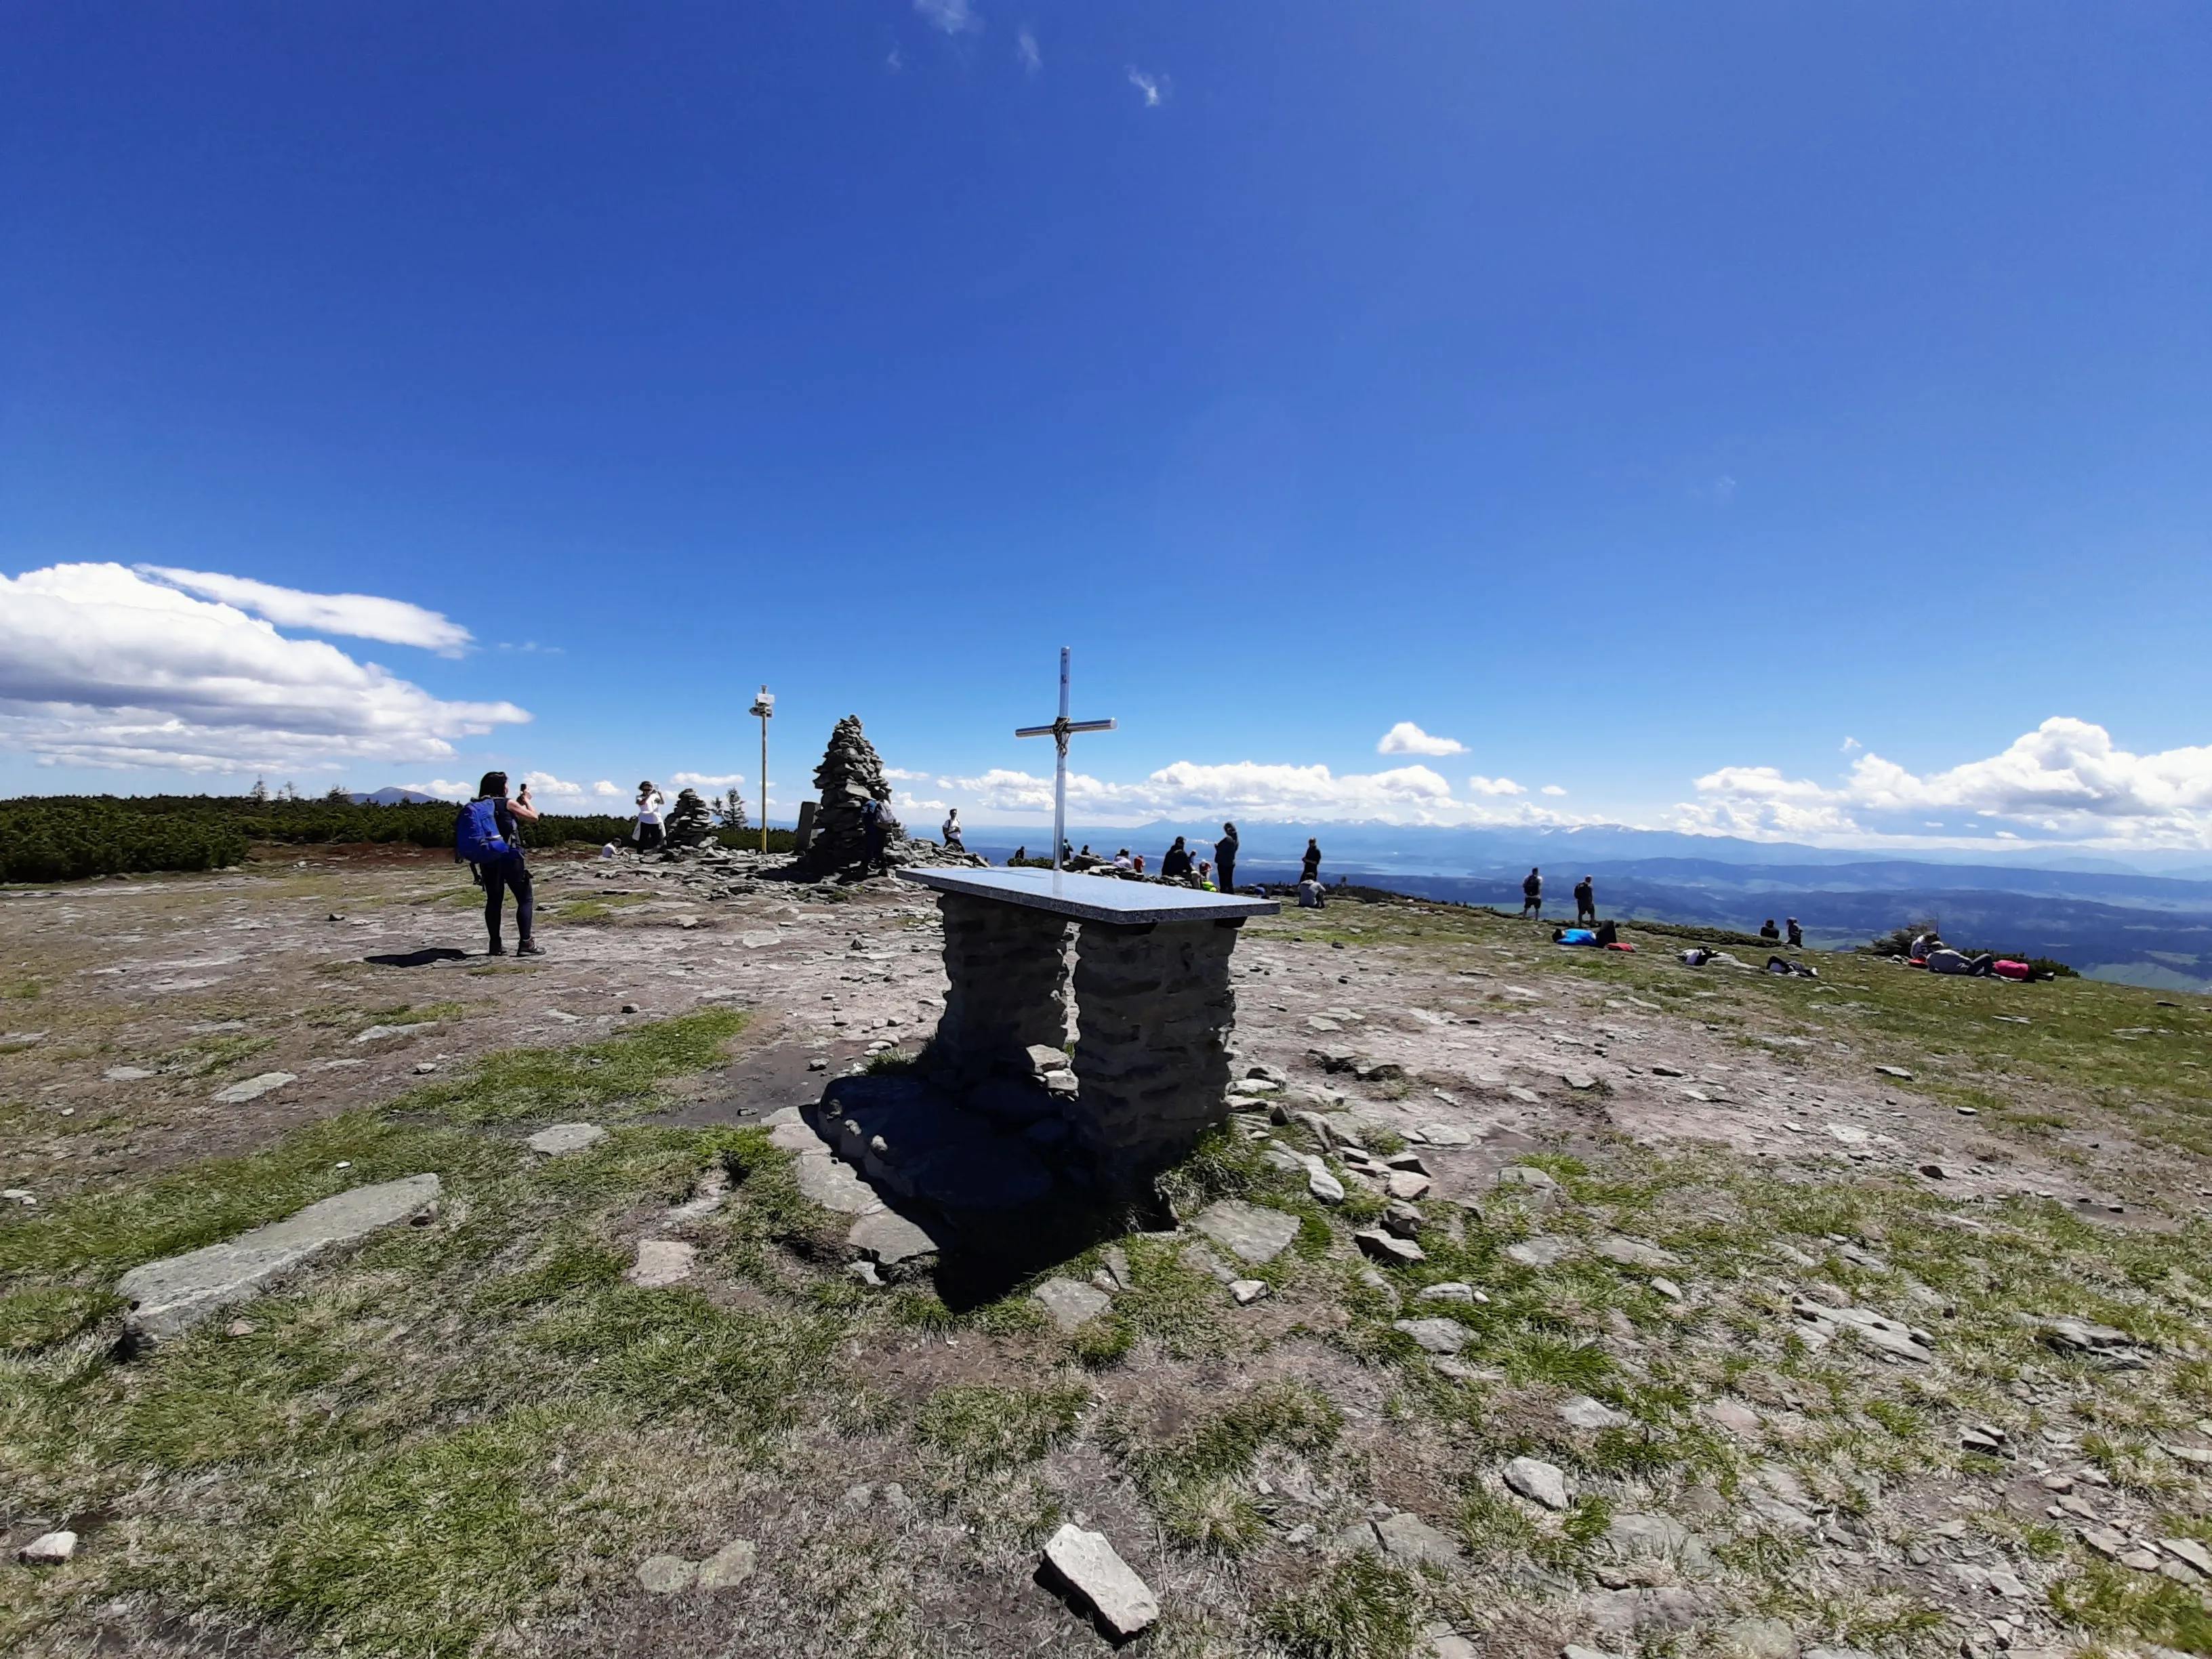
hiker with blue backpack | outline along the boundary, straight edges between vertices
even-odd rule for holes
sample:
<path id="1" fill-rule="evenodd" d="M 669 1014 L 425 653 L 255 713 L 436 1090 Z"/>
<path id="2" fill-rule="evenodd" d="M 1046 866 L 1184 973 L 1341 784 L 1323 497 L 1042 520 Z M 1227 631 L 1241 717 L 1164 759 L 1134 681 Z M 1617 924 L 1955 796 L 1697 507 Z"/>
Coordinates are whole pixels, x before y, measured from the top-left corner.
<path id="1" fill-rule="evenodd" d="M 485 890 L 485 921 L 489 937 L 489 955 L 506 955 L 501 936 L 503 901 L 507 890 L 515 895 L 519 956 L 544 955 L 532 937 L 535 903 L 518 823 L 535 821 L 540 816 L 530 801 L 527 782 L 511 802 L 507 798 L 508 777 L 502 770 L 483 775 L 477 798 L 461 810 L 456 826 L 455 860 L 471 864 L 476 881 Z"/>

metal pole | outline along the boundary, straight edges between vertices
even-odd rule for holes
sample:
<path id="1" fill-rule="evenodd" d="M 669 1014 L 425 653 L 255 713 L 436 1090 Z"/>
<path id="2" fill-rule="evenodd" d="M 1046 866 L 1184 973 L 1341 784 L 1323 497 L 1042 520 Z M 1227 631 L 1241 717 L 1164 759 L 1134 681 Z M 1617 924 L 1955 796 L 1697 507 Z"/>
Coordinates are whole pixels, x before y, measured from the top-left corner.
<path id="1" fill-rule="evenodd" d="M 760 775 L 762 781 L 759 803 L 762 853 L 764 857 L 769 852 L 769 842 L 767 817 L 768 763 L 768 714 L 763 703 L 763 711 L 760 717 L 761 734 L 761 759 Z M 763 699 L 768 690 L 763 684 L 761 689 Z"/>
<path id="2" fill-rule="evenodd" d="M 1066 762 L 1069 741 L 1069 676 L 1070 648 L 1062 647 L 1060 655 L 1059 708 L 1054 727 L 1056 750 L 1053 859 L 1055 892 L 1060 890 L 1063 863 Z"/>

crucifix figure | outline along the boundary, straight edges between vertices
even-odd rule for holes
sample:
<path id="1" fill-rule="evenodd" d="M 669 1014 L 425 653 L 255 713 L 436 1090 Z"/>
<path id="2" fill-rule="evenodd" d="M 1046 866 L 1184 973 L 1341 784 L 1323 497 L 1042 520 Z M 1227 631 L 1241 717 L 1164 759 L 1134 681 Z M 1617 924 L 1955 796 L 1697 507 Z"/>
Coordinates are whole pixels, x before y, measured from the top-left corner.
<path id="1" fill-rule="evenodd" d="M 1069 647 L 1062 647 L 1060 655 L 1059 714 L 1051 725 L 1017 729 L 1017 738 L 1050 736 L 1054 738 L 1057 753 L 1054 787 L 1053 866 L 1056 885 L 1063 868 L 1066 787 L 1069 738 L 1074 733 L 1114 730 L 1117 723 L 1112 719 L 1078 722 L 1069 719 Z"/>

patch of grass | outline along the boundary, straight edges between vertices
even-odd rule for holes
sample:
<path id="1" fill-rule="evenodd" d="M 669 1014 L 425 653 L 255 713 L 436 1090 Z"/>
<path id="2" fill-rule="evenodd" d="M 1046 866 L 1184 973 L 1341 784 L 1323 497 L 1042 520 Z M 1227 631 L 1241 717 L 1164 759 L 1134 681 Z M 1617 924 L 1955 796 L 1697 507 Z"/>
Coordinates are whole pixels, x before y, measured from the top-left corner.
<path id="1" fill-rule="evenodd" d="M 1249 1547 L 1264 1534 L 1264 1521 L 1243 1487 L 1261 1452 L 1273 1444 L 1304 1455 L 1319 1454 L 1334 1443 L 1343 1423 L 1340 1414 L 1323 1395 L 1300 1385 L 1279 1382 L 1255 1389 L 1169 1440 L 1152 1443 L 1127 1418 L 1116 1418 L 1106 1429 L 1108 1448 L 1136 1474 L 1152 1506 L 1170 1534 L 1185 1543 L 1235 1553 Z"/>
<path id="2" fill-rule="evenodd" d="M 556 1519 L 544 1488 L 550 1450 L 559 1441 L 560 1419 L 550 1413 L 531 1410 L 436 1438 L 318 1484 L 295 1511 L 258 1582 L 240 1588 L 240 1599 L 253 1610 L 311 1635 L 332 1650 L 460 1658 L 550 1589 L 559 1575 Z"/>
<path id="3" fill-rule="evenodd" d="M 1229 1351 L 1236 1333 L 1227 1312 L 1225 1293 L 1214 1279 L 1185 1266 L 1170 1247 L 1133 1239 L 1127 1247 L 1133 1283 L 1114 1303 L 1113 1316 L 1140 1337 L 1149 1338 L 1173 1358 L 1216 1357 Z"/>
<path id="4" fill-rule="evenodd" d="M 702 1420 L 719 1436 L 739 1443 L 791 1425 L 811 1409 L 813 1396 L 834 1371 L 833 1346 L 842 1327 L 832 1319 L 777 1310 L 725 1310 L 696 1291 L 681 1288 L 644 1290 L 619 1283 L 557 1309 L 530 1332 L 527 1341 L 569 1364 L 574 1388 L 583 1394 L 641 1412 Z"/>
<path id="5" fill-rule="evenodd" d="M 1035 1389 L 1006 1388 L 985 1384 L 947 1384 L 931 1392 L 915 1421 L 918 1437 L 961 1468 L 975 1472 L 994 1472 L 1036 1460 L 1073 1432 L 1089 1397 L 1089 1389 L 1074 1384 Z"/>
<path id="6" fill-rule="evenodd" d="M 749 1016 L 741 1010 L 716 1008 L 630 1029 L 603 1042 L 570 1048 L 515 1048 L 487 1054 L 462 1076 L 413 1091 L 392 1104 L 393 1113 L 428 1113 L 457 1123 L 481 1123 L 580 1115 L 649 1094 L 656 1081 L 710 1066 L 724 1058 L 724 1045 L 745 1027 Z"/>
<path id="7" fill-rule="evenodd" d="M 2196 1592 L 2160 1576 L 2140 1574 L 2103 1561 L 2087 1561 L 2080 1573 L 2056 1581 L 2048 1590 L 2049 1603 L 2059 1618 L 2097 1637 L 2142 1638 L 2165 1646 L 2199 1653 L 2212 1652 L 2212 1617 Z"/>
<path id="8" fill-rule="evenodd" d="M 124 1299 L 108 1291 L 59 1286 L 40 1286 L 25 1289 L 0 1298 L 0 1351 L 13 1354 L 30 1353 L 63 1343 L 91 1329 L 127 1308 Z"/>
<path id="9" fill-rule="evenodd" d="M 1323 1569 L 1306 1589 L 1275 1601 L 1264 1613 L 1261 1623 L 1267 1634 L 1297 1659 L 1409 1659 L 1416 1638 L 1421 1599 L 1419 1585 L 1410 1573 L 1386 1563 L 1370 1551 L 1352 1553 Z"/>
<path id="10" fill-rule="evenodd" d="M 113 1448 L 121 1456 L 168 1470 L 188 1471 L 296 1453 L 342 1441 L 346 1409 L 386 1382 L 373 1355 L 348 1340 L 349 1316 L 360 1310 L 339 1302 L 263 1299 L 252 1307 L 252 1334 L 233 1339 L 210 1325 L 169 1346 L 160 1366 L 126 1399 Z"/>

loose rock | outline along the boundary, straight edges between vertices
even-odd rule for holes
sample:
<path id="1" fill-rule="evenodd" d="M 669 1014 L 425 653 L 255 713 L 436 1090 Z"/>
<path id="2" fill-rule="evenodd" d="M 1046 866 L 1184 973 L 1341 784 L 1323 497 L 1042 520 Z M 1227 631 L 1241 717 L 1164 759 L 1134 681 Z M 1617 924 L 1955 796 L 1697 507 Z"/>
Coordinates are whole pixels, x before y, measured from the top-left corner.
<path id="1" fill-rule="evenodd" d="M 1535 1458 L 1523 1456 L 1512 1459 L 1505 1467 L 1503 1476 L 1507 1486 L 1520 1495 L 1553 1511 L 1565 1510 L 1570 1502 L 1564 1473 L 1559 1467 Z"/>
<path id="2" fill-rule="evenodd" d="M 17 1550 L 16 1558 L 21 1564 L 29 1566 L 47 1566 L 62 1565 L 71 1559 L 79 1547 L 79 1536 L 75 1531 L 64 1529 L 46 1532 Z"/>
<path id="3" fill-rule="evenodd" d="M 1157 1597 L 1139 1576 L 1126 1565 L 1104 1534 L 1065 1523 L 1044 1547 L 1043 1564 L 1070 1589 L 1115 1639 L 1127 1641 L 1158 1620 L 1161 1609 Z"/>
<path id="4" fill-rule="evenodd" d="M 583 1150 L 608 1138 L 608 1131 L 599 1125 L 579 1122 L 569 1122 L 552 1125 L 529 1136 L 525 1144 L 532 1151 L 546 1156 L 558 1156 Z"/>
<path id="5" fill-rule="evenodd" d="M 1062 1330 L 1071 1332 L 1109 1310 L 1111 1298 L 1093 1285 L 1063 1277 L 1054 1277 L 1039 1285 L 1031 1294 Z"/>

